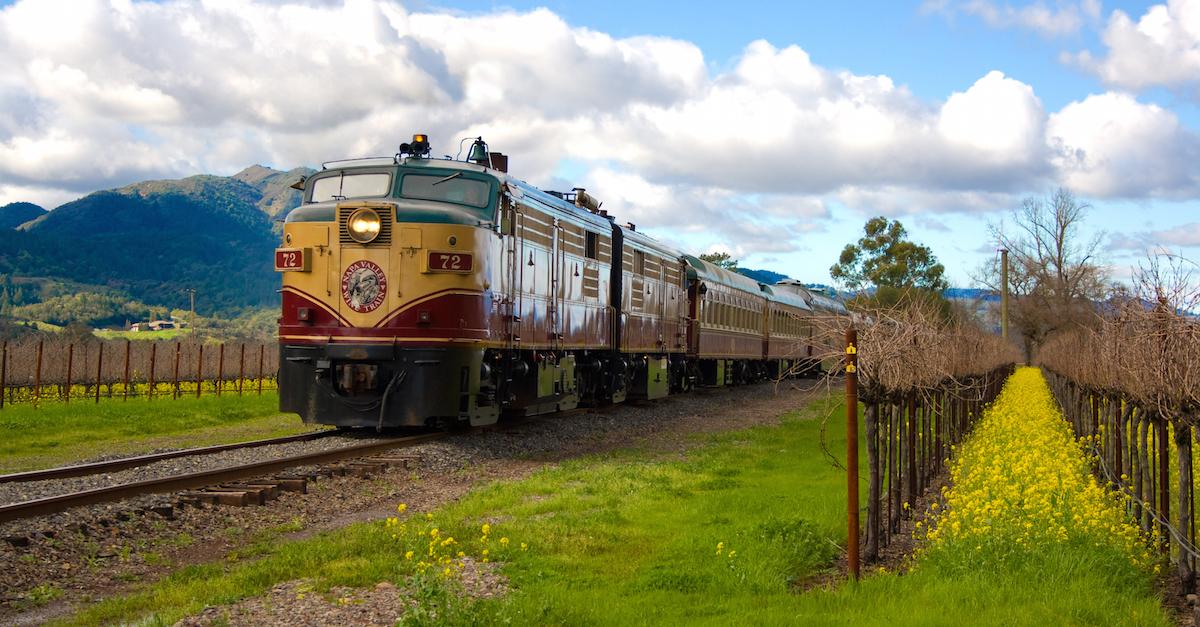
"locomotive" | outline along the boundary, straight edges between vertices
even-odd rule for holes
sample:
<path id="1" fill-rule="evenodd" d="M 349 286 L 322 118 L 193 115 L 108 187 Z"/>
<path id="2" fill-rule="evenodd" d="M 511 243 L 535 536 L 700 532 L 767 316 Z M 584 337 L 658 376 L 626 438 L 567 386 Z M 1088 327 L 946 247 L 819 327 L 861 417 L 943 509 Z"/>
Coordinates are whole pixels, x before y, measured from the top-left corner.
<path id="1" fill-rule="evenodd" d="M 614 219 L 587 190 L 543 191 L 508 174 L 508 156 L 490 150 L 481 137 L 473 142 L 466 160 L 430 158 L 429 137 L 418 133 L 393 157 L 334 161 L 292 186 L 303 191 L 302 204 L 287 215 L 274 266 L 282 274 L 279 389 L 281 411 L 298 413 L 305 422 L 351 427 L 448 427 L 491 424 L 508 415 L 532 415 L 636 399 L 653 400 L 694 388 L 747 383 L 815 367 L 813 316 L 838 312 L 836 300 L 818 298 L 799 284 L 766 285 L 671 248 Z"/>

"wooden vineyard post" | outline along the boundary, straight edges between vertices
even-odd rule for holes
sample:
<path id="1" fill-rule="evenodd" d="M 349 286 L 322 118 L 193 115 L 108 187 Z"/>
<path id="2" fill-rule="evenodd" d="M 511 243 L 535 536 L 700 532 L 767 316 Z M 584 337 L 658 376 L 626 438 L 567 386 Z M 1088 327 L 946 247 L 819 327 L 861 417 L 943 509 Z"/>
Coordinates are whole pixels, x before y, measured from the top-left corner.
<path id="1" fill-rule="evenodd" d="M 173 390 L 172 395 L 173 399 L 177 399 L 179 396 L 179 370 L 181 350 L 181 346 L 179 341 L 177 341 L 175 347 L 175 354 L 173 374 Z"/>
<path id="2" fill-rule="evenodd" d="M 95 403 L 99 405 L 100 399 L 101 382 L 102 374 L 103 352 L 104 343 L 98 344 L 97 359 L 96 384 L 95 397 Z"/>
<path id="3" fill-rule="evenodd" d="M 43 340 L 39 340 L 37 347 L 33 397 L 33 404 L 36 409 L 40 400 L 41 382 L 41 375 L 43 356 Z"/>
<path id="4" fill-rule="evenodd" d="M 1169 553 L 1170 539 L 1169 531 L 1170 521 L 1170 499 L 1169 486 L 1170 482 L 1169 465 L 1168 425 L 1164 416 L 1159 415 L 1155 435 L 1158 458 L 1159 513 L 1161 517 L 1161 538 L 1164 546 Z"/>
<path id="5" fill-rule="evenodd" d="M 0 350 L 0 410 L 4 407 L 7 382 L 8 342 L 6 340 Z"/>
<path id="6" fill-rule="evenodd" d="M 918 494 L 917 478 L 916 435 L 918 426 L 916 396 L 915 391 L 909 391 L 907 402 L 907 416 L 906 433 L 907 437 L 906 466 L 905 472 L 906 476 L 906 486 L 905 503 L 911 508 L 916 501 Z M 905 518 L 909 518 L 913 510 L 909 509 L 905 513 Z"/>
<path id="7" fill-rule="evenodd" d="M 222 393 L 224 357 L 225 353 L 225 343 L 220 343 L 219 348 L 218 367 L 216 383 L 216 394 L 219 398 Z"/>
<path id="8" fill-rule="evenodd" d="M 131 340 L 127 340 L 125 350 L 124 373 L 124 395 L 123 400 L 127 400 L 129 396 L 130 376 L 130 364 Z"/>
<path id="9" fill-rule="evenodd" d="M 65 389 L 64 402 L 69 403 L 71 395 L 73 362 L 74 344 L 70 343 L 68 346 L 68 352 L 65 382 Z"/>
<path id="10" fill-rule="evenodd" d="M 878 405 L 869 399 L 865 408 L 865 422 L 867 443 L 868 467 L 869 474 L 866 552 L 866 560 L 871 561 L 877 560 L 880 546 L 880 534 L 881 520 L 880 511 L 881 485 L 879 451 Z"/>
<path id="11" fill-rule="evenodd" d="M 156 366 L 156 352 L 157 342 L 152 342 L 151 345 L 150 361 L 149 366 L 149 383 L 148 398 L 153 401 L 156 384 L 155 372 Z"/>
<path id="12" fill-rule="evenodd" d="M 237 388 L 239 397 L 243 392 L 243 387 L 245 368 L 245 343 L 241 343 L 240 348 L 239 371 Z"/>
<path id="13" fill-rule="evenodd" d="M 857 380 L 857 331 L 852 325 L 846 332 L 846 359 L 845 373 L 847 433 L 847 440 L 848 536 L 847 545 L 849 574 L 855 581 L 860 578 L 859 550 L 859 522 L 858 431 L 858 422 L 857 407 L 858 403 Z"/>
<path id="14" fill-rule="evenodd" d="M 1180 541 L 1179 572 L 1181 587 L 1181 593 L 1185 595 L 1193 592 L 1196 577 L 1195 564 L 1186 544 L 1191 544 L 1191 530 L 1194 523 L 1192 519 L 1193 499 L 1192 472 L 1192 426 L 1185 424 L 1175 424 L 1174 430 L 1178 467 L 1178 491 L 1179 507 L 1178 526 L 1180 533 L 1188 542 Z"/>
<path id="15" fill-rule="evenodd" d="M 196 380 L 196 398 L 200 398 L 203 378 L 203 344 L 198 344 L 198 352 Z"/>
<path id="16" fill-rule="evenodd" d="M 257 394 L 261 396 L 263 389 L 263 385 L 265 348 L 265 344 L 260 346 L 257 385 Z"/>

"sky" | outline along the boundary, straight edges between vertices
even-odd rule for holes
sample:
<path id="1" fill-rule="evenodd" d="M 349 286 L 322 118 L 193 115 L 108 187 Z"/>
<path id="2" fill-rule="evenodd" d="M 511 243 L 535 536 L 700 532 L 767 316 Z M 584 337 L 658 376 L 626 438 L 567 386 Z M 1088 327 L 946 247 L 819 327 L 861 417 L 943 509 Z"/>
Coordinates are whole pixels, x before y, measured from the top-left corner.
<path id="1" fill-rule="evenodd" d="M 149 179 L 234 173 L 254 163 L 285 169 L 348 157 L 390 155 L 415 132 L 429 132 L 435 153 L 455 154 L 461 138 L 479 135 L 510 157 L 510 173 L 546 189 L 585 187 L 620 219 L 688 252 L 729 252 L 746 267 L 770 269 L 809 282 L 829 282 L 828 269 L 872 215 L 900 219 L 914 240 L 930 246 L 956 286 L 970 286 L 977 269 L 996 254 L 995 228 L 1012 232 L 1012 211 L 1063 186 L 1089 207 L 1082 238 L 1100 237 L 1101 259 L 1120 280 L 1150 251 L 1163 250 L 1200 260 L 1200 0 L 1151 2 L 950 0 L 911 2 L 606 2 L 437 0 L 229 0 L 137 2 L 129 0 L 0 0 L 0 204 L 25 200 L 52 208 L 91 192 Z"/>

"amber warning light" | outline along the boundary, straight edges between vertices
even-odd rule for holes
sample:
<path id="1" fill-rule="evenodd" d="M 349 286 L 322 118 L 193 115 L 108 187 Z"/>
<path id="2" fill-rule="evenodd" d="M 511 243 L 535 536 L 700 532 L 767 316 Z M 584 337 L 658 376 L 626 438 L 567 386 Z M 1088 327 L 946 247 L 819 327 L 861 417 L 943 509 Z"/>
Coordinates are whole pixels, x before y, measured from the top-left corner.
<path id="1" fill-rule="evenodd" d="M 311 249 L 307 248 L 279 248 L 275 250 L 275 270 L 279 272 L 309 272 L 311 269 Z"/>

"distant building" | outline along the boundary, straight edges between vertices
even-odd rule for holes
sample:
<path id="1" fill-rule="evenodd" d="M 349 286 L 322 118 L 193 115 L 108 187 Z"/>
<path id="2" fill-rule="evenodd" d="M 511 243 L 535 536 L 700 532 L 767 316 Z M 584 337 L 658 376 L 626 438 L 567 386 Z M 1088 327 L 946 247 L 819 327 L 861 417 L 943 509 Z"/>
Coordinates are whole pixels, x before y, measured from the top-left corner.
<path id="1" fill-rule="evenodd" d="M 180 325 L 173 320 L 154 320 L 147 322 L 140 322 L 129 325 L 129 332 L 158 331 L 179 328 Z"/>

